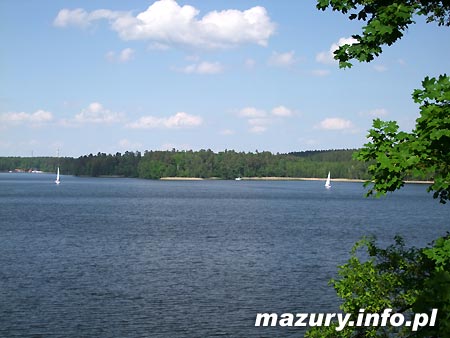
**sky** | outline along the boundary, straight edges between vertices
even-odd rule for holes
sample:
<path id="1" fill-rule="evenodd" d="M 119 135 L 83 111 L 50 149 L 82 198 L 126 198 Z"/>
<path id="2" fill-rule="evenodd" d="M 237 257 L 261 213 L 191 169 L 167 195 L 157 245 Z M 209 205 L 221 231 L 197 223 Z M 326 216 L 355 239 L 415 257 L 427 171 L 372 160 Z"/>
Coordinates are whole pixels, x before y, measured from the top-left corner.
<path id="1" fill-rule="evenodd" d="M 400 41 L 384 50 L 383 54 L 371 63 L 355 64 L 352 69 L 341 70 L 332 58 L 332 52 L 340 44 L 351 42 L 351 35 L 360 32 L 361 24 L 338 12 L 316 10 L 315 1 L 197 0 L 120 1 L 116 0 L 31 1 L 1 0 L 0 8 L 0 156 L 57 156 L 81 156 L 87 154 L 153 150 L 191 150 L 210 149 L 216 152 L 225 150 L 286 152 L 312 150 L 358 148 L 367 142 L 366 136 L 374 118 L 398 121 L 402 130 L 411 131 L 420 109 L 411 99 L 412 90 L 420 87 L 424 76 L 437 76 L 450 70 L 450 49 L 449 28 L 425 23 L 423 18 L 416 18 L 417 24 L 411 26 Z"/>

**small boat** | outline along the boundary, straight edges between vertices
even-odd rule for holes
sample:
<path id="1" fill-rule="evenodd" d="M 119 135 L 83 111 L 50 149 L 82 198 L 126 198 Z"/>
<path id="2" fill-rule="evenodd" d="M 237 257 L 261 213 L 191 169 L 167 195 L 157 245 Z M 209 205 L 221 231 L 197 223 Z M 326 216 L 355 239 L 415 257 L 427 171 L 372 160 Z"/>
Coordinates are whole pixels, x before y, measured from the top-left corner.
<path id="1" fill-rule="evenodd" d="M 235 180 L 238 181 L 242 180 L 242 178 L 240 177 L 236 177 Z"/>
<path id="2" fill-rule="evenodd" d="M 330 189 L 331 187 L 331 182 L 330 173 L 329 171 L 328 175 L 325 185 L 326 189 Z"/>
<path id="3" fill-rule="evenodd" d="M 60 170 L 58 165 L 57 170 L 57 174 L 55 182 L 57 185 L 60 184 Z"/>

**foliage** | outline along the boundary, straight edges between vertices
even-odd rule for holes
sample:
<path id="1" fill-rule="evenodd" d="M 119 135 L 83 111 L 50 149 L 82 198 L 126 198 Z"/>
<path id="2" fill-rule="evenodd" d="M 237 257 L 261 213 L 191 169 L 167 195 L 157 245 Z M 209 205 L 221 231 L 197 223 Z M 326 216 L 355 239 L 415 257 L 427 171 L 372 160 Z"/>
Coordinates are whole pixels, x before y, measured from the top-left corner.
<path id="1" fill-rule="evenodd" d="M 427 16 L 427 22 L 437 22 L 438 25 L 450 26 L 450 1 L 446 0 L 401 0 L 397 1 L 381 0 L 377 1 L 371 0 L 318 0 L 317 5 L 318 9 L 325 10 L 330 7 L 334 11 L 338 11 L 344 14 L 349 14 L 349 19 L 353 20 L 357 19 L 366 23 L 361 34 L 351 36 L 358 41 L 353 44 L 347 44 L 339 48 L 335 53 L 335 59 L 339 60 L 341 68 L 351 67 L 353 65 L 348 61 L 355 59 L 361 62 L 370 62 L 377 56 L 382 53 L 382 46 L 386 45 L 390 46 L 403 36 L 403 32 L 407 30 L 409 26 L 414 23 L 413 16 L 418 15 Z"/>
<path id="2" fill-rule="evenodd" d="M 445 203 L 449 199 L 450 177 L 450 77 L 442 75 L 437 79 L 427 77 L 422 83 L 423 89 L 414 91 L 413 96 L 415 102 L 421 104 L 420 108 L 421 116 L 417 119 L 415 128 L 411 133 L 399 132 L 397 123 L 393 121 L 387 121 L 375 120 L 368 136 L 372 140 L 356 154 L 355 158 L 362 161 L 375 161 L 368 169 L 372 178 L 372 182 L 367 182 L 365 186 L 372 185 L 368 192 L 368 196 L 374 193 L 378 195 L 401 188 L 407 175 L 431 177 L 434 181 L 427 190 L 434 192 L 434 198 L 439 198 L 441 203 Z"/>
<path id="3" fill-rule="evenodd" d="M 419 249 L 405 249 L 403 241 L 397 236 L 395 245 L 382 250 L 376 246 L 374 240 L 362 239 L 354 248 L 348 263 L 340 267 L 338 279 L 331 282 L 343 301 L 342 310 L 356 316 L 361 308 L 373 313 L 380 313 L 387 307 L 411 317 L 416 313 L 429 313 L 434 308 L 439 309 L 435 327 L 427 326 L 414 333 L 405 328 L 385 327 L 346 327 L 342 332 L 336 332 L 334 327 L 313 328 L 306 334 L 310 337 L 450 337 L 450 235 L 435 240 L 431 247 Z M 423 88 L 413 91 L 413 100 L 420 105 L 420 116 L 416 121 L 415 129 L 409 133 L 399 131 L 398 124 L 394 121 L 375 120 L 368 136 L 370 140 L 354 157 L 359 160 L 370 164 L 368 170 L 372 180 L 365 184 L 370 187 L 367 193 L 379 195 L 402 188 L 405 178 L 410 175 L 432 178 L 434 182 L 428 188 L 442 204 L 449 200 L 450 182 L 450 80 L 448 76 L 442 75 L 437 78 L 426 77 L 422 83 Z M 357 43 L 341 46 L 334 54 L 341 68 L 352 67 L 350 60 L 355 59 L 362 62 L 370 62 L 382 52 L 382 47 L 396 42 L 413 21 L 413 15 L 427 16 L 427 22 L 435 21 L 440 25 L 450 26 L 450 0 L 378 0 L 318 0 L 317 8 L 324 10 L 329 8 L 349 15 L 350 20 L 358 19 L 366 23 L 360 35 L 352 35 Z M 357 254 L 358 248 L 366 248 L 366 257 L 360 258 Z"/>
<path id="4" fill-rule="evenodd" d="M 430 313 L 433 308 L 439 308 L 435 326 L 425 326 L 415 333 L 411 333 L 411 327 L 375 326 L 347 327 L 338 333 L 335 329 L 336 325 L 328 327 L 314 328 L 308 331 L 307 337 L 406 337 L 414 335 L 414 337 L 450 337 L 449 319 L 450 313 L 450 235 L 439 239 L 430 247 L 421 249 L 413 248 L 407 249 L 401 237 L 397 236 L 394 244 L 385 249 L 377 247 L 374 238 L 365 238 L 355 244 L 351 252 L 351 257 L 347 263 L 339 268 L 339 279 L 331 281 L 338 294 L 344 301 L 340 308 L 346 313 L 351 314 L 354 321 L 357 317 L 360 309 L 365 309 L 365 313 L 382 313 L 384 309 L 389 308 L 395 313 L 401 313 L 407 318 L 411 319 L 414 313 Z M 365 249 L 365 255 L 360 254 L 360 249 Z M 363 255 L 366 259 L 359 258 Z"/>
<path id="5" fill-rule="evenodd" d="M 273 154 L 269 152 L 258 152 L 252 153 L 236 152 L 231 150 L 215 153 L 210 150 L 190 151 L 147 151 L 143 154 L 131 152 L 111 154 L 100 153 L 93 155 L 82 156 L 76 159 L 70 158 L 59 159 L 61 169 L 64 174 L 69 174 L 91 176 L 111 176 L 134 177 L 157 179 L 170 176 L 233 179 L 240 176 L 247 177 L 265 177 L 269 176 L 288 177 L 325 177 L 330 170 L 334 177 L 367 179 L 367 165 L 352 159 L 353 150 L 339 150 L 300 152 L 285 154 Z M 28 170 L 35 169 L 51 172 L 55 171 L 58 159 L 54 158 L 35 158 L 0 157 L 0 171 L 7 171 L 19 168 Z"/>

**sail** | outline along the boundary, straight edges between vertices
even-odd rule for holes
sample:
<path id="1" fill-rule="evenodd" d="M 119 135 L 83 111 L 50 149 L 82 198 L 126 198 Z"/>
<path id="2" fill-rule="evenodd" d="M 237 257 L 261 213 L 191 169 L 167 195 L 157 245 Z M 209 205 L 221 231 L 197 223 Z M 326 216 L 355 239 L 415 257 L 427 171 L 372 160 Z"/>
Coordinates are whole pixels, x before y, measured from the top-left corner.
<path id="1" fill-rule="evenodd" d="M 327 189 L 331 188 L 331 176 L 329 171 L 328 175 L 325 185 L 325 186 Z"/>
<path id="2" fill-rule="evenodd" d="M 61 183 L 60 182 L 60 174 L 59 165 L 57 168 L 57 174 L 55 182 L 57 184 Z"/>

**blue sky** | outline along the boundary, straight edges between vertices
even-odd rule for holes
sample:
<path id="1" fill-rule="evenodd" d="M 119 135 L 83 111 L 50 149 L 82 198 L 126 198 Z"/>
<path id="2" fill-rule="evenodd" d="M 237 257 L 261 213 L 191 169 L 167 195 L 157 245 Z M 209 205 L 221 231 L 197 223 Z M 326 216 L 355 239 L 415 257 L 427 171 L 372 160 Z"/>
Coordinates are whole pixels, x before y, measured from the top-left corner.
<path id="1" fill-rule="evenodd" d="M 330 51 L 359 31 L 360 24 L 339 13 L 317 11 L 314 1 L 161 0 L 157 1 L 26 1 L 4 0 L 0 2 L 1 72 L 0 97 L 0 156 L 55 156 L 59 147 L 62 156 L 78 156 L 91 153 L 176 149 L 198 149 L 281 152 L 362 147 L 373 117 L 398 121 L 403 130 L 411 130 L 418 115 L 418 107 L 411 101 L 411 94 L 426 75 L 436 76 L 450 69 L 448 29 L 425 23 L 422 18 L 416 18 L 417 24 L 410 27 L 402 40 L 390 47 L 371 64 L 357 64 L 350 70 L 341 70 L 330 58 Z"/>

